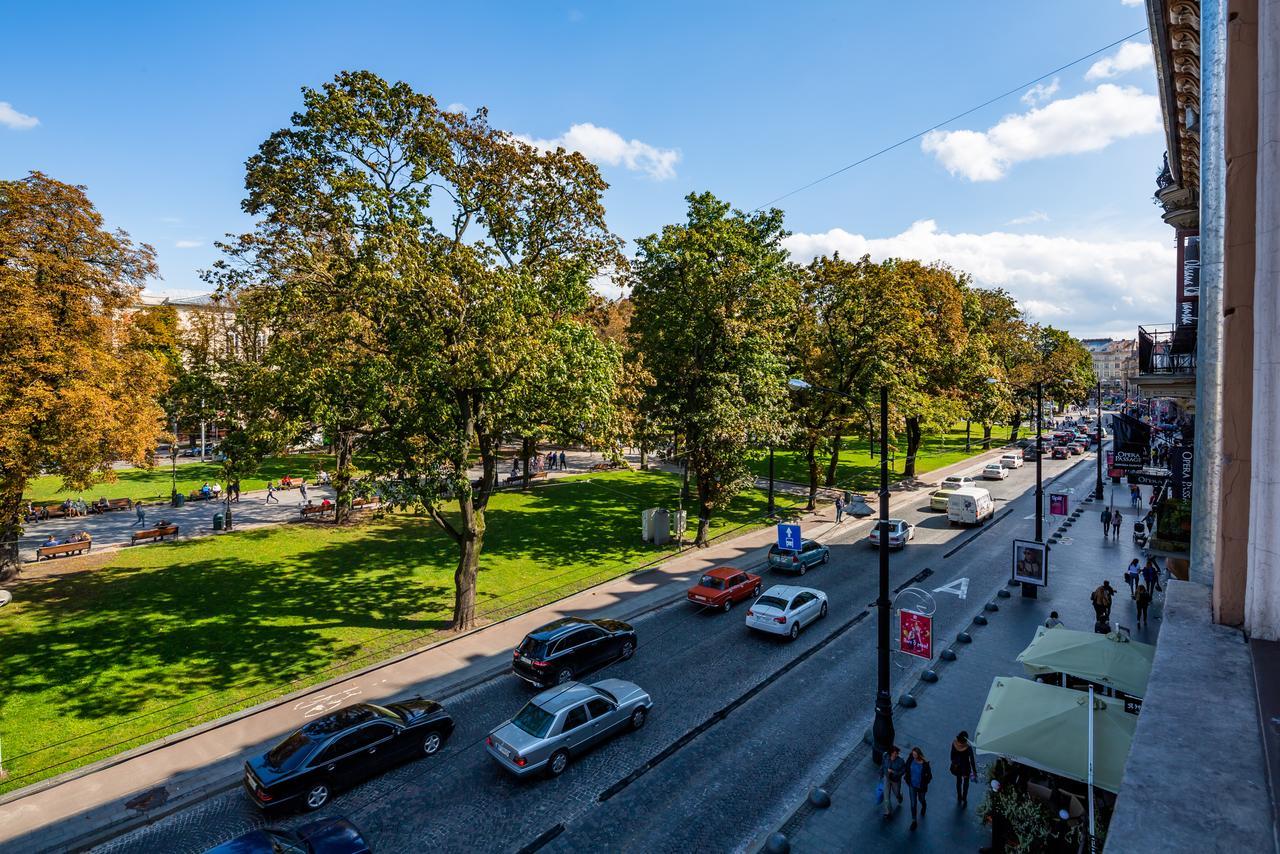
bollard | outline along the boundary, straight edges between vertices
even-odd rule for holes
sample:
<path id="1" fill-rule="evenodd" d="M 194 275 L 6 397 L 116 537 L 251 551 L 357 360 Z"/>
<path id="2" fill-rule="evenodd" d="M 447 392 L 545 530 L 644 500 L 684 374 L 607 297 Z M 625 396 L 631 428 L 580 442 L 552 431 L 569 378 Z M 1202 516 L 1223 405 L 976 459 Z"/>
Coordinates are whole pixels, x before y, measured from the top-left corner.
<path id="1" fill-rule="evenodd" d="M 816 807 L 825 809 L 831 805 L 831 799 L 829 793 L 824 789 L 820 787 L 815 787 L 810 792 L 808 798 L 809 803 Z"/>
<path id="2" fill-rule="evenodd" d="M 984 626 L 988 624 L 988 621 L 986 617 L 980 614 L 973 618 L 973 623 L 980 626 Z"/>
<path id="3" fill-rule="evenodd" d="M 964 643 L 966 644 L 972 642 L 972 638 L 970 634 L 966 632 L 960 632 L 957 636 L 956 640 L 960 643 Z"/>
<path id="4" fill-rule="evenodd" d="M 927 683 L 934 683 L 938 681 L 938 675 L 933 669 L 926 669 L 921 675 L 920 680 Z"/>
<path id="5" fill-rule="evenodd" d="M 949 648 L 942 651 L 940 658 L 944 661 L 952 662 L 956 660 L 957 656 L 954 650 Z"/>
<path id="6" fill-rule="evenodd" d="M 997 596 L 1000 598 L 1004 598 L 1006 599 L 1011 597 L 1010 591 L 1002 589 L 997 592 Z"/>
<path id="7" fill-rule="evenodd" d="M 915 708 L 917 705 L 916 699 L 910 694 L 903 694 L 899 701 L 900 706 L 907 709 Z"/>
<path id="8" fill-rule="evenodd" d="M 984 610 L 988 612 L 999 612 L 999 606 L 993 602 L 989 602 L 984 605 Z"/>
<path id="9" fill-rule="evenodd" d="M 778 832 L 771 835 L 764 849 L 769 854 L 787 854 L 790 850 L 790 844 L 788 839 L 785 834 Z"/>

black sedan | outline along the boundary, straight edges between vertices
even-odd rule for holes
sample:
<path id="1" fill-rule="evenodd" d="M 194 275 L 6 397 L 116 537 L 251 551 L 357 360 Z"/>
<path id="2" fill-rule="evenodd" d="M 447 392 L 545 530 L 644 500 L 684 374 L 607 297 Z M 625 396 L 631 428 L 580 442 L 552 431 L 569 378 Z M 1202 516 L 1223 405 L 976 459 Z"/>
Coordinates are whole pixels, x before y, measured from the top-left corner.
<path id="1" fill-rule="evenodd" d="M 618 620 L 604 619 L 592 620 L 572 617 L 555 621 L 528 634 L 513 654 L 513 671 L 517 676 L 537 686 L 561 684 L 617 660 L 630 658 L 638 645 L 633 627 Z"/>
<path id="2" fill-rule="evenodd" d="M 418 697 L 387 705 L 355 704 L 315 720 L 295 731 L 264 755 L 245 762 L 244 784 L 252 799 L 264 809 L 297 804 L 310 811 L 325 806 L 337 789 L 355 785 L 401 762 L 437 753 L 454 728 L 453 720 L 439 703 Z"/>
<path id="3" fill-rule="evenodd" d="M 347 819 L 339 817 L 307 823 L 295 829 L 267 827 L 256 830 L 208 850 L 205 854 L 311 854 L 371 854 L 372 850 L 355 825 Z"/>

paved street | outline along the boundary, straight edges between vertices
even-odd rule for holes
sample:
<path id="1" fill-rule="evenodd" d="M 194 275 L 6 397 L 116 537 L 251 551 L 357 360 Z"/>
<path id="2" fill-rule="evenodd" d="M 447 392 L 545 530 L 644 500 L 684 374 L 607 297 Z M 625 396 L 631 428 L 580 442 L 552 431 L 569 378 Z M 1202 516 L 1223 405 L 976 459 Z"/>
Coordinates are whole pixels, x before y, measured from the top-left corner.
<path id="1" fill-rule="evenodd" d="M 702 613 L 678 602 L 635 621 L 641 644 L 634 660 L 610 666 L 601 675 L 634 680 L 654 695 L 656 711 L 642 731 L 620 737 L 575 762 L 560 780 L 513 781 L 492 764 L 481 745 L 485 733 L 526 701 L 531 691 L 511 676 L 498 677 L 450 699 L 448 705 L 460 726 L 444 753 L 434 759 L 412 763 L 339 797 L 328 810 L 355 819 L 380 853 L 423 849 L 503 851 L 547 841 L 551 850 L 725 850 L 742 848 L 782 821 L 812 779 L 821 779 L 863 737 L 874 691 L 874 616 L 876 553 L 863 542 L 872 522 L 846 522 L 832 539 L 832 564 L 809 572 L 802 582 L 829 593 L 832 613 L 793 644 L 753 635 L 743 626 L 744 608 L 727 615 Z M 997 500 L 997 519 L 974 532 L 949 528 L 944 515 L 917 509 L 903 515 L 918 525 L 916 542 L 892 558 L 892 584 L 965 591 L 965 597 L 937 591 L 936 635 L 942 640 L 954 635 L 1007 580 L 1010 538 L 1032 534 L 1034 466 L 1024 466 L 1006 481 L 987 483 Z M 241 792 L 233 790 L 99 847 L 101 851 L 199 851 L 264 822 Z M 1064 476 L 1056 488 L 1084 498 L 1094 479 L 1093 455 L 1045 463 L 1045 481 Z M 910 670 L 897 669 L 895 679 L 908 680 Z"/>

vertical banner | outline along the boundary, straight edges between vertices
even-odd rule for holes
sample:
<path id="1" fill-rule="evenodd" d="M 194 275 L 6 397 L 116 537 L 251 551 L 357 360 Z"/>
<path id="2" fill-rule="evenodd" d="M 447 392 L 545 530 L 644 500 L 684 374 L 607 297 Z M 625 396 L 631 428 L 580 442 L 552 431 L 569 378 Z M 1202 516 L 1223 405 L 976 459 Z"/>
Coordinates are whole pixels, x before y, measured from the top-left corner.
<path id="1" fill-rule="evenodd" d="M 1068 515 L 1068 497 L 1066 494 L 1054 493 L 1049 494 L 1050 514 L 1057 516 L 1064 516 Z"/>
<path id="2" fill-rule="evenodd" d="M 1200 283 L 1200 260 L 1198 231 L 1191 229 L 1179 229 L 1176 234 L 1177 244 L 1177 272 L 1179 279 L 1176 293 L 1177 327 L 1195 329 L 1198 321 L 1198 307 Z"/>
<path id="3" fill-rule="evenodd" d="M 899 609 L 899 617 L 900 651 L 904 653 L 928 660 L 932 660 L 932 617 L 925 614 L 905 609 Z"/>
<path id="4" fill-rule="evenodd" d="M 1013 540 L 1013 558 L 1012 579 L 1015 581 L 1042 587 L 1047 585 L 1047 574 L 1048 552 L 1046 544 L 1033 541 Z"/>
<path id="5" fill-rule="evenodd" d="M 1194 463 L 1194 447 L 1190 445 L 1172 445 L 1169 449 L 1168 456 L 1171 475 L 1171 495 L 1175 500 L 1190 501 L 1192 496 L 1192 486 Z"/>

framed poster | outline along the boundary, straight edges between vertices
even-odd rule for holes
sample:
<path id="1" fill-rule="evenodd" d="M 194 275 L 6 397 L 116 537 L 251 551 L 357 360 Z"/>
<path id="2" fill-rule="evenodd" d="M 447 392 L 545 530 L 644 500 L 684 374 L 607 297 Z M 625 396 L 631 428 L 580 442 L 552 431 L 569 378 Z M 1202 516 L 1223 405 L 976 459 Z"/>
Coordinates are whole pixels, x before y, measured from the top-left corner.
<path id="1" fill-rule="evenodd" d="M 1047 586 L 1048 549 L 1046 544 L 1032 541 L 1013 540 L 1013 555 L 1012 580 L 1041 587 Z"/>
<path id="2" fill-rule="evenodd" d="M 932 660 L 932 617 L 921 613 L 906 609 L 899 609 L 899 617 L 900 651 L 907 654 L 928 660 Z"/>

